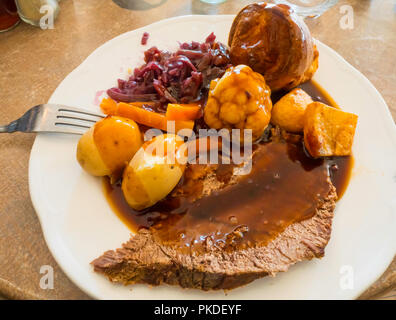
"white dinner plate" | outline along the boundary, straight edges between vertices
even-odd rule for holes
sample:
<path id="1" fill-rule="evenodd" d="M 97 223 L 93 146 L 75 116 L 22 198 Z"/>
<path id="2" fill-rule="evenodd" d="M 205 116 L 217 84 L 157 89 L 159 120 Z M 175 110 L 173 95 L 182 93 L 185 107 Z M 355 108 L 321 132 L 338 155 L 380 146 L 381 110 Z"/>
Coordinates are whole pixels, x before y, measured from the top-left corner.
<path id="1" fill-rule="evenodd" d="M 81 169 L 75 158 L 78 136 L 58 134 L 38 134 L 31 152 L 29 171 L 29 178 L 31 198 L 38 215 L 48 247 L 63 270 L 74 283 L 92 297 L 103 299 L 328 299 L 350 299 L 358 296 L 383 273 L 396 252 L 396 128 L 389 111 L 382 97 L 370 82 L 333 50 L 317 41 L 320 54 L 319 68 L 314 78 L 335 100 L 344 110 L 357 114 L 359 118 L 353 149 L 355 163 L 350 183 L 342 199 L 337 204 L 331 238 L 324 258 L 295 264 L 288 272 L 257 280 L 250 284 L 230 291 L 226 294 L 222 291 L 208 292 L 169 286 L 150 287 L 145 285 L 124 286 L 111 283 L 103 276 L 93 272 L 90 262 L 107 250 L 116 248 L 129 239 L 130 231 L 112 211 L 104 196 L 100 179 L 90 176 Z M 120 35 L 98 48 L 78 67 L 65 78 L 52 95 L 49 102 L 98 110 L 98 93 L 116 84 L 116 78 L 127 78 L 128 69 L 142 64 L 144 50 L 154 45 L 164 49 L 175 49 L 179 41 L 203 41 L 213 30 L 221 42 L 226 43 L 233 16 L 184 16 L 166 20 Z M 147 46 L 142 46 L 140 42 L 144 30 L 150 34 Z"/>

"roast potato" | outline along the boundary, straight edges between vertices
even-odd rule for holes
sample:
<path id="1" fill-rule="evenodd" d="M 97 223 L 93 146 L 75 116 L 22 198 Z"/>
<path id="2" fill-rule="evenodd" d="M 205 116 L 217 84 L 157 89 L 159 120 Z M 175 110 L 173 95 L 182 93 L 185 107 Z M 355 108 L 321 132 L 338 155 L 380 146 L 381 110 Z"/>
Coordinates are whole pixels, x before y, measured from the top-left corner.
<path id="1" fill-rule="evenodd" d="M 122 190 L 127 203 L 136 210 L 141 210 L 151 206 L 167 196 L 174 188 L 182 177 L 185 168 L 186 156 L 186 149 L 181 146 L 185 146 L 183 138 L 174 134 L 165 134 L 156 137 L 143 145 L 134 156 L 124 171 L 122 185 Z"/>
<path id="2" fill-rule="evenodd" d="M 240 11 L 234 20 L 229 35 L 230 57 L 233 65 L 244 64 L 250 66 L 253 70 L 262 74 L 272 91 L 283 89 L 288 90 L 297 86 L 301 83 L 310 79 L 316 71 L 318 64 L 318 53 L 308 28 L 302 19 L 287 6 L 282 4 L 277 5 L 260 2 L 248 5 Z"/>
<path id="3" fill-rule="evenodd" d="M 83 169 L 92 175 L 97 176 L 114 176 L 121 175 L 123 170 L 128 163 L 142 144 L 142 136 L 138 125 L 132 120 L 125 118 L 114 116 L 109 116 L 98 122 L 85 133 L 80 139 L 77 146 L 77 159 Z"/>
<path id="4" fill-rule="evenodd" d="M 272 110 L 271 123 L 279 126 L 287 131 L 295 133 L 303 132 L 304 122 L 304 116 L 306 108 L 309 104 L 313 102 L 312 98 L 303 90 L 299 88 L 296 88 L 281 98 L 279 101 L 275 103 Z"/>
<path id="5" fill-rule="evenodd" d="M 312 157 L 337 156 L 343 156 L 350 155 L 352 150 L 352 145 L 358 118 L 357 115 L 350 113 L 331 107 L 319 102 L 314 102 L 309 104 L 305 112 L 304 121 L 304 145 Z"/>
<path id="6" fill-rule="evenodd" d="M 204 120 L 207 125 L 215 129 L 231 129 L 235 128 L 240 130 L 251 129 L 253 141 L 259 139 L 269 123 L 271 115 L 272 103 L 270 97 L 271 92 L 264 79 L 260 74 L 253 71 L 250 67 L 243 65 L 237 65 L 239 66 L 228 68 L 222 78 L 211 82 L 207 103 L 204 110 Z M 239 137 L 243 140 L 244 135 L 242 131 Z"/>

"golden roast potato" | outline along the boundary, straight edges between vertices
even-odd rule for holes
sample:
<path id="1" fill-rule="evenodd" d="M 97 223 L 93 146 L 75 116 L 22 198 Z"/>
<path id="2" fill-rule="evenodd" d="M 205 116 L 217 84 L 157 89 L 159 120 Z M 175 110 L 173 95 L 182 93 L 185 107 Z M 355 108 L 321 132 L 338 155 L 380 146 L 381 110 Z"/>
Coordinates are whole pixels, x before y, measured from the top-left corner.
<path id="1" fill-rule="evenodd" d="M 271 123 L 279 126 L 287 131 L 295 133 L 302 132 L 304 127 L 304 118 L 305 110 L 308 105 L 313 102 L 312 98 L 303 90 L 299 88 L 295 88 L 290 92 L 282 97 L 279 101 L 275 103 L 272 110 Z"/>
<path id="2" fill-rule="evenodd" d="M 77 159 L 83 169 L 92 175 L 97 176 L 121 175 L 123 170 L 128 163 L 142 144 L 142 137 L 138 125 L 132 120 L 125 118 L 114 116 L 109 116 L 98 122 L 85 133 L 79 140 L 77 148 Z"/>
<path id="3" fill-rule="evenodd" d="M 164 134 L 154 138 L 142 146 L 137 152 L 124 171 L 122 185 L 122 190 L 127 203 L 136 210 L 141 210 L 151 206 L 168 195 L 174 188 L 182 177 L 185 168 L 186 156 L 186 149 L 181 146 L 185 146 L 184 140 L 180 136 L 173 134 Z"/>
<path id="4" fill-rule="evenodd" d="M 318 52 L 308 28 L 302 19 L 286 5 L 281 4 L 277 5 L 260 2 L 251 4 L 242 9 L 234 20 L 229 35 L 230 57 L 233 65 L 242 64 L 250 66 L 253 70 L 262 74 L 272 91 L 283 89 L 288 90 L 311 78 L 318 67 Z"/>
<path id="5" fill-rule="evenodd" d="M 331 107 L 319 102 L 314 102 L 309 104 L 305 112 L 304 121 L 304 143 L 306 148 L 312 157 L 343 156 L 351 155 L 353 141 L 358 119 L 357 115 L 350 113 Z"/>

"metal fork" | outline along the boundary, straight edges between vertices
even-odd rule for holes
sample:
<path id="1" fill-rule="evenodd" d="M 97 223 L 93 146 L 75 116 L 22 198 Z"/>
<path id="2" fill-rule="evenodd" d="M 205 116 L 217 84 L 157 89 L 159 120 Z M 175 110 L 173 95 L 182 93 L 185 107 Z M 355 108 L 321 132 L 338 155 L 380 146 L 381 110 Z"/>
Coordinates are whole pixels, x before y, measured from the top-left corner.
<path id="1" fill-rule="evenodd" d="M 56 104 L 42 104 L 29 109 L 23 116 L 7 125 L 3 126 L 0 125 L 0 133 L 10 133 L 18 131 L 23 132 L 54 132 L 76 134 L 82 134 L 90 128 L 96 122 L 105 117 L 103 114 L 94 113 L 90 111 Z"/>

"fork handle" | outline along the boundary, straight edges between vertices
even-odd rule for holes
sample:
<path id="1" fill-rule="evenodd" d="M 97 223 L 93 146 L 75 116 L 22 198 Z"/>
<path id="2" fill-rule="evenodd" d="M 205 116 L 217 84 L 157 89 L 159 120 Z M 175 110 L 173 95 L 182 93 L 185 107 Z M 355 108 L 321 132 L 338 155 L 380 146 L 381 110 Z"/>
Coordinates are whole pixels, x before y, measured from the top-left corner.
<path id="1" fill-rule="evenodd" d="M 17 131 L 17 121 L 13 121 L 7 125 L 0 125 L 0 133 L 11 133 Z"/>

